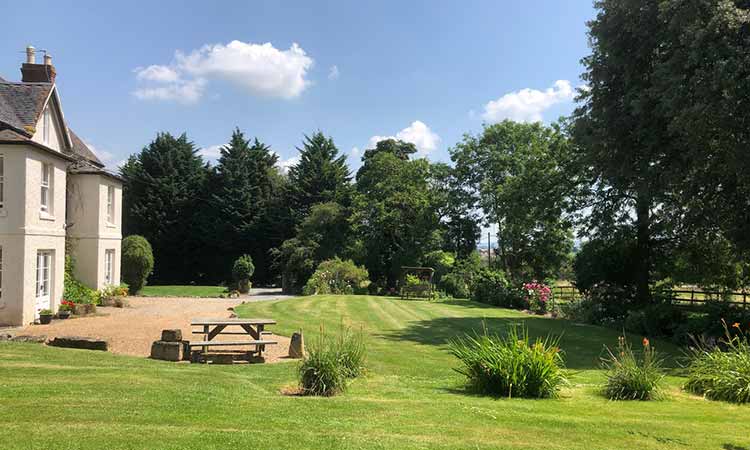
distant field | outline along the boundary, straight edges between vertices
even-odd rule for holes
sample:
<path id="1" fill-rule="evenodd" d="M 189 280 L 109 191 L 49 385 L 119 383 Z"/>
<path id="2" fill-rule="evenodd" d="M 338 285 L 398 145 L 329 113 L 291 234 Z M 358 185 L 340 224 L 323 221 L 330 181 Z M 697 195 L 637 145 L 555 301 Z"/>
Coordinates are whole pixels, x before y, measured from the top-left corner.
<path id="1" fill-rule="evenodd" d="M 146 297 L 202 297 L 215 298 L 226 292 L 226 288 L 221 286 L 206 286 L 176 285 L 152 286 L 146 285 L 138 295 Z"/>

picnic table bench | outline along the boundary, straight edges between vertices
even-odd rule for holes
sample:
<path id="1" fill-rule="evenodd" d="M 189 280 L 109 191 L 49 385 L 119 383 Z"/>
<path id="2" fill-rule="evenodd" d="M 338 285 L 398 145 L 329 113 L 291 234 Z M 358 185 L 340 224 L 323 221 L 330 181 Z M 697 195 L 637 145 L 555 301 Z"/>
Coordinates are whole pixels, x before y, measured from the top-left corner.
<path id="1" fill-rule="evenodd" d="M 253 319 L 227 318 L 225 319 L 196 319 L 191 322 L 191 326 L 197 326 L 203 328 L 199 331 L 193 330 L 192 334 L 203 334 L 203 341 L 190 341 L 188 346 L 192 356 L 193 349 L 199 349 L 199 356 L 204 356 L 210 347 L 243 347 L 248 346 L 252 349 L 243 351 L 250 356 L 261 357 L 266 345 L 274 345 L 278 342 L 265 338 L 272 333 L 263 329 L 268 325 L 277 324 L 273 319 Z M 232 335 L 247 336 L 252 339 L 236 340 L 213 340 L 219 335 Z M 229 327 L 239 327 L 238 331 L 225 331 Z"/>

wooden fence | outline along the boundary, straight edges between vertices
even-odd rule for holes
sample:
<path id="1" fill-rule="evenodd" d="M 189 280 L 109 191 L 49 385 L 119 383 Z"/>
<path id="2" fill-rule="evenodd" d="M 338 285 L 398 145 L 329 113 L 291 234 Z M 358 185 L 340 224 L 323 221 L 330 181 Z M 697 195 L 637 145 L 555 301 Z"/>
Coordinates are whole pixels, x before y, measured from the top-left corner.
<path id="1" fill-rule="evenodd" d="M 672 289 L 669 293 L 674 303 L 680 306 L 697 306 L 705 303 L 709 301 L 722 300 L 732 304 L 747 308 L 750 300 L 750 293 L 745 290 L 739 292 L 702 290 L 694 287 L 686 288 L 685 287 Z M 552 298 L 554 303 L 561 303 L 573 301 L 580 299 L 581 295 L 575 286 L 571 285 L 558 285 L 552 287 Z"/>

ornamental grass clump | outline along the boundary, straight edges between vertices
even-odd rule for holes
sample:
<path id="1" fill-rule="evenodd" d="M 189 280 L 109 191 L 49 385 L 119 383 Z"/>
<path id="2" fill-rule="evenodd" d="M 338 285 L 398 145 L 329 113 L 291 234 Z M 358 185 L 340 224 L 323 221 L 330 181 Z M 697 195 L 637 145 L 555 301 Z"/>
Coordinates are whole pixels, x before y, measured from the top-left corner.
<path id="1" fill-rule="evenodd" d="M 615 352 L 605 347 L 608 354 L 602 361 L 602 365 L 607 371 L 607 381 L 603 390 L 604 395 L 612 400 L 653 400 L 663 397 L 661 386 L 664 376 L 662 365 L 663 361 L 646 337 L 642 340 L 643 352 L 639 359 L 624 336 L 620 336 L 618 340 L 618 348 Z"/>
<path id="2" fill-rule="evenodd" d="M 348 327 L 343 327 L 337 336 L 327 336 L 322 329 L 318 338 L 308 349 L 307 354 L 299 369 L 301 394 L 320 396 L 332 396 L 345 391 L 348 380 L 360 376 L 364 368 L 366 349 L 363 331 L 354 332 Z"/>
<path id="3" fill-rule="evenodd" d="M 688 381 L 685 386 L 686 390 L 701 395 L 712 400 L 721 400 L 736 403 L 750 403 L 750 324 L 747 330 L 743 330 L 741 323 L 734 323 L 730 329 L 724 322 L 725 336 L 717 344 L 712 346 L 705 343 L 699 343 L 690 349 L 690 359 L 687 367 L 688 375 Z"/>
<path id="4" fill-rule="evenodd" d="M 532 342 L 525 327 L 513 325 L 501 336 L 488 334 L 486 329 L 480 334 L 458 338 L 450 342 L 450 352 L 461 361 L 462 367 L 454 370 L 466 377 L 470 388 L 479 393 L 496 396 L 531 398 L 557 398 L 560 389 L 567 381 L 564 369 L 564 357 L 558 346 L 559 337 L 537 338 Z"/>

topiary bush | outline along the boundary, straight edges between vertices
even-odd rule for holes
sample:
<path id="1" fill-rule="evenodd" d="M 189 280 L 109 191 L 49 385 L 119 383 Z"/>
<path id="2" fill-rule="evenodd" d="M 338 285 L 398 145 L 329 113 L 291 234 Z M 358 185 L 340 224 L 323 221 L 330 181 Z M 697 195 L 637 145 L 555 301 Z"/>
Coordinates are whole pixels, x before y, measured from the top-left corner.
<path id="1" fill-rule="evenodd" d="M 737 403 L 750 403 L 750 328 L 743 331 L 743 324 L 734 323 L 730 329 L 724 322 L 725 335 L 718 344 L 712 346 L 705 343 L 699 343 L 690 349 L 690 359 L 687 367 L 688 377 L 685 389 L 713 400 L 719 400 Z"/>
<path id="2" fill-rule="evenodd" d="M 330 337 L 325 334 L 322 328 L 316 342 L 308 348 L 307 355 L 300 365 L 299 370 L 300 391 L 305 395 L 326 396 L 332 396 L 345 390 L 348 380 L 359 376 L 363 372 L 366 348 L 363 332 L 354 333 L 349 327 L 343 327 L 338 336 Z"/>
<path id="3" fill-rule="evenodd" d="M 611 400 L 651 400 L 663 397 L 661 386 L 664 376 L 664 372 L 662 368 L 662 360 L 651 345 L 648 339 L 644 338 L 642 343 L 643 347 L 642 358 L 637 358 L 625 337 L 621 336 L 618 340 L 618 347 L 615 353 L 606 348 L 608 354 L 602 361 L 603 368 L 607 370 L 607 381 L 604 387 L 604 395 Z"/>
<path id="4" fill-rule="evenodd" d="M 242 255 L 234 262 L 232 270 L 232 277 L 236 284 L 239 292 L 245 294 L 249 292 L 250 288 L 250 281 L 255 269 L 251 256 L 247 255 Z"/>
<path id="5" fill-rule="evenodd" d="M 337 257 L 336 258 L 322 262 L 307 282 L 303 290 L 304 295 L 346 294 L 361 293 L 366 293 L 369 285 L 369 275 L 367 270 L 363 267 L 355 265 L 353 261 L 349 260 L 342 260 Z"/>
<path id="6" fill-rule="evenodd" d="M 478 393 L 507 397 L 540 398 L 556 398 L 560 389 L 567 381 L 563 366 L 564 360 L 558 345 L 558 338 L 550 337 L 544 339 L 538 338 L 532 342 L 526 328 L 514 325 L 507 330 L 504 336 L 488 335 L 486 329 L 482 335 L 468 336 L 450 341 L 450 352 L 462 362 L 462 367 L 454 370 L 466 377 L 470 388 Z"/>
<path id="7" fill-rule="evenodd" d="M 122 279 L 128 286 L 130 293 L 135 295 L 141 291 L 153 269 L 154 265 L 154 260 L 152 248 L 148 241 L 144 237 L 137 235 L 132 235 L 125 238 L 122 242 Z"/>

